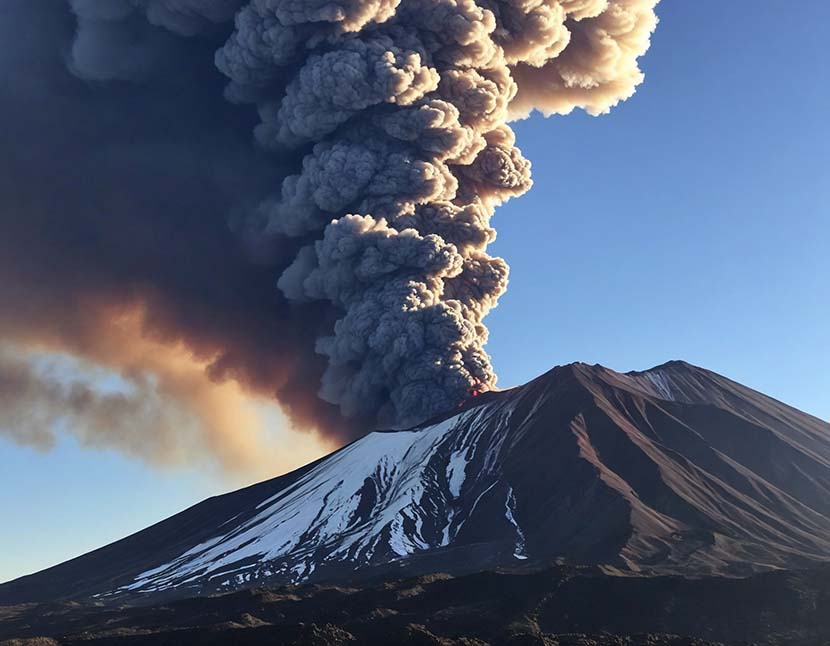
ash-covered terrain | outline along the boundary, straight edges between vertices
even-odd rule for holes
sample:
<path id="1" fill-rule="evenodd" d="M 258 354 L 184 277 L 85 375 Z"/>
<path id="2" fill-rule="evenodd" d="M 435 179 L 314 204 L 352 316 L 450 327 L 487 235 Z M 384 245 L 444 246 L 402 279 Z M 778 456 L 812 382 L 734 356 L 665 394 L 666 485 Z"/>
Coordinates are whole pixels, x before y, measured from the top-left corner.
<path id="1" fill-rule="evenodd" d="M 544 567 L 555 562 L 598 565 L 613 573 L 740 576 L 777 569 L 810 567 L 830 559 L 830 425 L 711 372 L 679 361 L 644 372 L 621 374 L 602 367 L 580 364 L 558 367 L 522 387 L 478 396 L 454 414 L 407 431 L 375 432 L 296 472 L 206 501 L 130 537 L 63 564 L 0 586 L 0 602 L 10 604 L 68 599 L 148 602 L 232 591 L 242 587 L 359 582 L 438 572 L 461 574 L 501 567 Z"/>
<path id="2" fill-rule="evenodd" d="M 233 645 L 306 646 L 408 645 L 415 646 L 742 646 L 819 646 L 830 642 L 830 567 L 798 572 L 772 572 L 741 579 L 722 577 L 691 579 L 676 576 L 626 577 L 603 574 L 598 569 L 555 566 L 529 572 L 514 571 L 484 572 L 457 577 L 437 574 L 368 585 L 319 585 L 248 589 L 213 597 L 202 597 L 147 606 L 78 602 L 57 602 L 0 608 L 0 644 L 30 646 Z"/>

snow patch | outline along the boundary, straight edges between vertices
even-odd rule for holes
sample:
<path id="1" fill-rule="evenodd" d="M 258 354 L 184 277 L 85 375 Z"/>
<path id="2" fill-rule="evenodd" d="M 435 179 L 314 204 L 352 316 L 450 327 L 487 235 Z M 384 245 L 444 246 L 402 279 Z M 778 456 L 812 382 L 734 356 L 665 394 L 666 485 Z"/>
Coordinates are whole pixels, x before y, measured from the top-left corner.
<path id="1" fill-rule="evenodd" d="M 500 454 L 518 401 L 510 398 L 471 409 L 434 425 L 415 430 L 371 433 L 323 460 L 283 490 L 273 493 L 217 530 L 219 534 L 191 548 L 169 562 L 141 573 L 134 581 L 118 590 L 139 592 L 170 589 L 197 579 L 222 581 L 221 585 L 232 585 L 278 574 L 295 583 L 306 581 L 320 564 L 327 562 L 351 562 L 356 567 L 371 562 L 385 562 L 451 544 L 484 495 L 500 481 Z M 517 547 L 517 558 L 522 558 L 523 548 Z"/>
<path id="2" fill-rule="evenodd" d="M 520 560 L 525 560 L 529 557 L 526 552 L 526 539 L 524 534 L 515 517 L 516 501 L 513 488 L 510 485 L 505 505 L 505 516 L 509 522 L 513 525 L 516 531 L 516 542 L 513 557 Z"/>
<path id="3" fill-rule="evenodd" d="M 671 381 L 662 372 L 652 371 L 643 374 L 659 397 L 667 401 L 675 401 L 675 396 L 673 392 Z"/>
<path id="4" fill-rule="evenodd" d="M 467 456 L 468 448 L 464 447 L 463 449 L 457 450 L 452 453 L 447 467 L 447 479 L 450 494 L 455 498 L 459 497 L 466 475 L 466 469 L 468 462 Z"/>
<path id="5" fill-rule="evenodd" d="M 318 547 L 332 547 L 328 557 L 334 559 L 367 558 L 381 551 L 377 538 L 387 530 L 386 552 L 401 557 L 431 547 L 430 542 L 422 535 L 425 511 L 420 504 L 430 480 L 425 471 L 446 437 L 467 415 L 463 414 L 422 430 L 372 433 L 345 448 L 311 470 L 291 486 L 256 505 L 259 512 L 224 535 L 217 536 L 189 550 L 170 562 L 142 573 L 122 590 L 146 590 L 151 586 L 163 589 L 175 586 L 194 575 L 232 574 L 243 568 L 233 566 L 241 561 L 255 559 L 259 562 L 289 558 L 293 563 L 290 569 L 296 582 L 306 579 L 315 569 L 309 559 Z M 377 493 L 374 508 L 365 520 L 359 520 L 357 512 L 362 498 L 361 492 L 367 479 L 373 482 Z M 464 469 L 455 474 L 454 467 L 450 478 L 456 491 L 460 491 Z"/>

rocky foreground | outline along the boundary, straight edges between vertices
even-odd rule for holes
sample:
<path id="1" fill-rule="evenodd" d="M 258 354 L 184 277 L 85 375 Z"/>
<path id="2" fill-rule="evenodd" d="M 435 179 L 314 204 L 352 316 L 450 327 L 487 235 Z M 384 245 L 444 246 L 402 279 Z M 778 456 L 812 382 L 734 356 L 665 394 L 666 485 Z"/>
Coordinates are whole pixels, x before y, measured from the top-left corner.
<path id="1" fill-rule="evenodd" d="M 326 646 L 400 644 L 450 646 L 688 646 L 754 644 L 769 646 L 813 646 L 830 643 L 830 565 L 799 572 L 772 572 L 741 579 L 711 577 L 694 580 L 675 576 L 641 577 L 607 575 L 594 568 L 555 566 L 533 572 L 492 571 L 456 577 L 438 574 L 357 587 L 313 585 L 244 590 L 224 595 L 189 599 L 159 605 L 137 606 L 66 602 L 0 607 L 0 644 L 53 645 L 127 645 L 250 644 Z"/>

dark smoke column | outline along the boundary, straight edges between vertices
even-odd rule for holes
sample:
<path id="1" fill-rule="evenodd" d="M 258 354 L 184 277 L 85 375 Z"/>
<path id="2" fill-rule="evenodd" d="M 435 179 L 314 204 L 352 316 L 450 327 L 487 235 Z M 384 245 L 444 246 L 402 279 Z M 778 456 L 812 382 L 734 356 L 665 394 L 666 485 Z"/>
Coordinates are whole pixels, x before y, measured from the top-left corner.
<path id="1" fill-rule="evenodd" d="M 292 301 L 327 301 L 340 313 L 331 335 L 318 339 L 316 350 L 329 359 L 319 395 L 339 407 L 345 416 L 373 416 L 382 424 L 408 425 L 453 407 L 475 388 L 493 386 L 496 378 L 486 351 L 487 330 L 482 321 L 507 286 L 508 266 L 485 252 L 495 233 L 488 223 L 497 205 L 530 189 L 530 163 L 522 157 L 507 123 L 513 101 L 517 111 L 567 112 L 580 105 L 597 114 L 631 93 L 642 78 L 636 64 L 656 23 L 653 0 L 537 0 L 505 2 L 482 0 L 391 0 L 324 2 L 313 0 L 254 0 L 236 15 L 236 31 L 217 56 L 217 65 L 230 78 L 229 99 L 257 103 L 262 121 L 256 132 L 259 143 L 272 150 L 304 151 L 301 171 L 284 179 L 280 193 L 262 204 L 251 225 L 267 236 L 290 236 L 308 241 L 279 279 L 279 288 Z"/>
<path id="2" fill-rule="evenodd" d="M 496 235 L 489 222 L 497 205 L 530 189 L 530 163 L 521 156 L 508 122 L 533 110 L 563 114 L 579 107 L 598 115 L 632 94 L 643 78 L 636 61 L 646 50 L 656 22 L 653 0 L 200 0 L 68 0 L 78 24 L 69 61 L 73 74 L 94 84 L 177 77 L 176 62 L 184 42 L 194 54 L 204 42 L 225 43 L 216 53 L 216 66 L 230 81 L 224 95 L 232 102 L 258 108 L 257 142 L 290 174 L 274 177 L 270 198 L 260 201 L 261 194 L 240 196 L 240 204 L 260 203 L 234 226 L 257 249 L 280 249 L 279 257 L 269 258 L 282 295 L 270 342 L 252 341 L 254 347 L 283 347 L 291 361 L 274 355 L 276 392 L 291 411 L 315 390 L 345 417 L 381 425 L 408 426 L 456 406 L 474 390 L 494 386 L 495 374 L 484 348 L 488 333 L 483 321 L 507 286 L 508 265 L 485 251 Z M 246 347 L 237 360 L 219 362 L 220 371 L 269 390 L 268 370 L 254 369 L 261 362 L 232 328 L 225 336 Z M 293 342 L 298 324 L 305 330 L 328 329 L 311 348 Z M 303 378 L 302 367 L 322 355 L 326 362 L 320 382 Z M 283 295 L 292 305 L 287 315 Z"/>

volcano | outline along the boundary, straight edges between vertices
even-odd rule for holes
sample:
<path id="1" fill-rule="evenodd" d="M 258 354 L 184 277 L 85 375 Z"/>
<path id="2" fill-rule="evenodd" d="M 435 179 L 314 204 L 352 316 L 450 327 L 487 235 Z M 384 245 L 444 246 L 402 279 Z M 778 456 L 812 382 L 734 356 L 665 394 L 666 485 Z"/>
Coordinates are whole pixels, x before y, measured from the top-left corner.
<path id="1" fill-rule="evenodd" d="M 451 414 L 414 429 L 372 433 L 295 472 L 206 501 L 127 538 L 60 565 L 0 586 L 0 603 L 78 599 L 188 597 L 254 586 L 381 579 L 441 571 L 457 574 L 500 568 L 530 570 L 557 563 L 592 564 L 616 574 L 744 575 L 776 569 L 807 567 L 830 559 L 830 425 L 717 374 L 682 362 L 671 362 L 644 372 L 618 373 L 603 367 L 578 364 L 557 367 L 527 384 L 510 390 L 482 393 Z"/>

